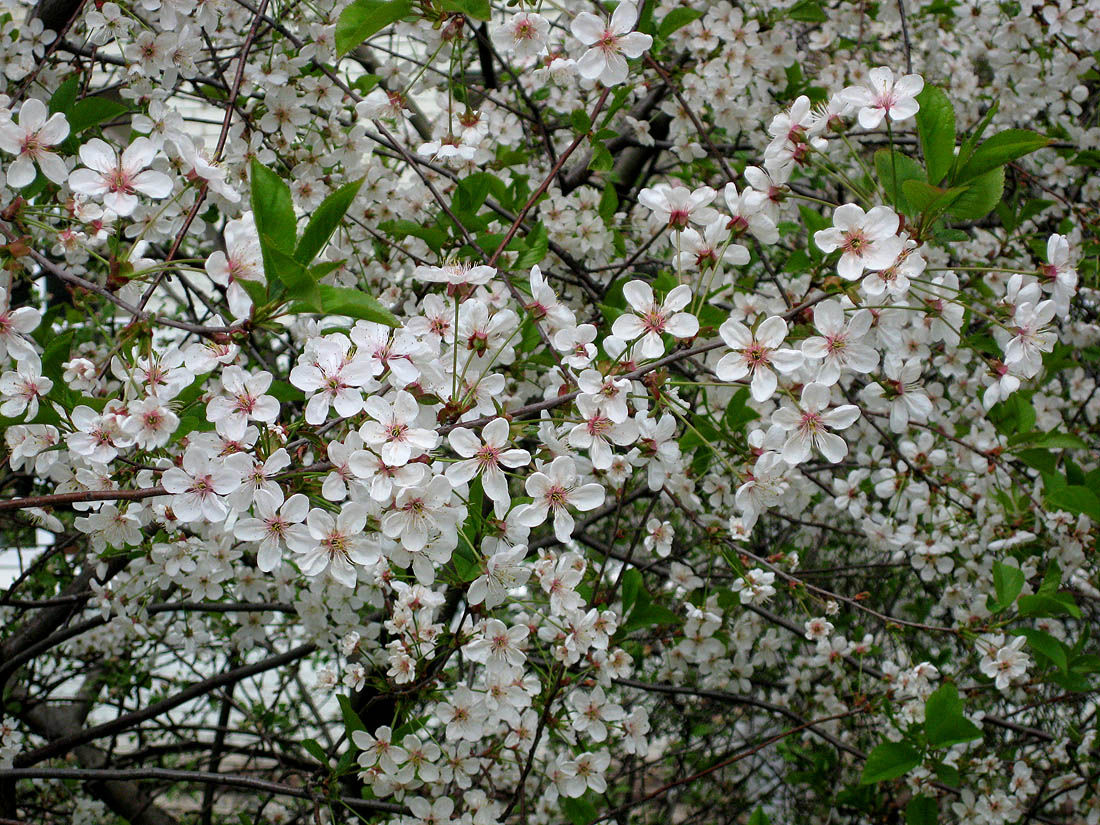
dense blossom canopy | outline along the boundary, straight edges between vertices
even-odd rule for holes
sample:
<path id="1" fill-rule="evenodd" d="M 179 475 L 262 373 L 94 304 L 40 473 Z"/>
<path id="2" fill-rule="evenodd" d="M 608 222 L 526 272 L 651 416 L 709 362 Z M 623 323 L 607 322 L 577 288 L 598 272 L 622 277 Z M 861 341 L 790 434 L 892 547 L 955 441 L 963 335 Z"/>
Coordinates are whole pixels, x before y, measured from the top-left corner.
<path id="1" fill-rule="evenodd" d="M 1098 823 L 1097 719 L 1100 481 L 1099 1 L 620 0 L 606 4 L 456 0 L 40 2 L 0 1 L 0 530 L 14 567 L 0 595 L 0 821 L 43 823 L 465 823 L 729 822 Z"/>

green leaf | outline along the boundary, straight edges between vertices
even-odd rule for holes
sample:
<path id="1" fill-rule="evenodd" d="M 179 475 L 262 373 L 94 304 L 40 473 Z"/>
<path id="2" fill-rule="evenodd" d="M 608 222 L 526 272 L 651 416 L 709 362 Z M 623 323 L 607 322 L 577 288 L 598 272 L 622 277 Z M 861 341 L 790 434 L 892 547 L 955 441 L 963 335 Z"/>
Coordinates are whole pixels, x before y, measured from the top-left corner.
<path id="1" fill-rule="evenodd" d="M 95 96 L 85 98 L 75 102 L 66 113 L 70 126 L 70 133 L 75 135 L 101 123 L 120 117 L 129 113 L 131 108 L 121 102 L 105 97 Z"/>
<path id="2" fill-rule="evenodd" d="M 1023 617 L 1055 617 L 1069 615 L 1080 619 L 1081 613 L 1080 609 L 1076 604 L 1071 594 L 1062 592 L 1050 595 L 1040 594 L 1020 597 L 1017 604 L 1019 615 Z"/>
<path id="3" fill-rule="evenodd" d="M 899 210 L 907 214 L 913 214 L 913 210 L 906 198 L 902 183 L 908 180 L 924 180 L 925 174 L 921 166 L 915 161 L 899 152 L 886 149 L 877 150 L 874 157 L 876 171 L 887 200 L 894 204 Z"/>
<path id="4" fill-rule="evenodd" d="M 914 213 L 928 214 L 935 215 L 945 210 L 960 197 L 966 191 L 966 187 L 955 187 L 948 189 L 942 189 L 920 180 L 913 179 L 902 181 L 901 186 L 905 196 Z"/>
<path id="5" fill-rule="evenodd" d="M 327 766 L 329 762 L 328 756 L 322 747 L 315 739 L 305 739 L 302 743 L 304 749 L 322 764 Z"/>
<path id="6" fill-rule="evenodd" d="M 447 241 L 447 233 L 437 227 L 431 226 L 424 226 L 409 220 L 394 220 L 379 223 L 378 228 L 383 231 L 395 237 L 400 238 L 411 236 L 424 240 L 433 251 L 438 252 Z"/>
<path id="7" fill-rule="evenodd" d="M 527 248 L 519 254 L 513 266 L 517 270 L 526 270 L 540 263 L 547 256 L 549 249 L 549 243 L 547 227 L 540 221 L 526 237 Z"/>
<path id="8" fill-rule="evenodd" d="M 289 253 L 293 250 L 297 234 L 296 229 L 296 220 L 290 188 L 277 173 L 253 159 L 251 165 L 251 202 L 258 231 L 262 244 L 266 235 L 273 247 Z"/>
<path id="9" fill-rule="evenodd" d="M 313 213 L 298 243 L 293 257 L 307 267 L 323 249 L 340 224 L 355 198 L 363 182 L 363 178 L 347 183 L 328 195 Z"/>
<path id="10" fill-rule="evenodd" d="M 818 0 L 802 0 L 797 3 L 789 10 L 788 14 L 791 19 L 802 22 L 817 23 L 827 22 L 828 18 L 821 4 Z"/>
<path id="11" fill-rule="evenodd" d="M 1067 649 L 1060 641 L 1045 631 L 1033 628 L 1021 628 L 1013 632 L 1017 635 L 1023 636 L 1027 639 L 1028 645 L 1033 651 L 1049 659 L 1062 671 L 1067 671 L 1069 667 Z"/>
<path id="12" fill-rule="evenodd" d="M 1022 590 L 1025 582 L 1025 575 L 1019 567 L 1006 564 L 998 561 L 993 564 L 993 580 L 999 606 L 1006 607 L 1014 602 Z"/>
<path id="13" fill-rule="evenodd" d="M 928 183 L 938 184 L 948 173 L 954 160 L 954 154 L 956 138 L 956 120 L 953 106 L 944 92 L 936 86 L 926 85 L 916 99 L 920 106 L 915 118 L 924 158 L 928 173 Z"/>
<path id="14" fill-rule="evenodd" d="M 60 84 L 49 100 L 48 107 L 50 114 L 60 113 L 68 113 L 74 106 L 81 82 L 81 77 L 80 73 L 74 73 Z"/>
<path id="15" fill-rule="evenodd" d="M 964 140 L 952 165 L 951 180 L 955 180 L 957 170 L 968 161 L 977 143 L 999 109 L 999 101 L 996 99 L 978 124 L 973 133 Z"/>
<path id="16" fill-rule="evenodd" d="M 970 158 L 957 174 L 955 182 L 960 183 L 968 181 L 1019 158 L 1050 145 L 1051 139 L 1029 130 L 1017 129 L 1009 129 L 994 135 L 977 147 Z"/>
<path id="17" fill-rule="evenodd" d="M 1003 195 L 1005 174 L 1003 166 L 994 169 L 968 181 L 965 192 L 947 209 L 948 214 L 962 220 L 979 220 L 991 212 L 1002 199 Z"/>
<path id="18" fill-rule="evenodd" d="M 598 813 L 594 804 L 584 797 L 574 799 L 570 798 L 560 797 L 558 803 L 568 819 L 574 825 L 586 825 L 598 818 Z"/>
<path id="19" fill-rule="evenodd" d="M 870 784 L 898 778 L 920 764 L 921 758 L 918 751 L 906 743 L 885 741 L 879 745 L 868 755 L 861 778 L 861 784 Z"/>
<path id="20" fill-rule="evenodd" d="M 51 339 L 44 349 L 41 359 L 41 374 L 53 380 L 56 386 L 64 386 L 63 377 L 63 363 L 69 360 L 71 347 L 75 333 L 74 331 L 68 331 Z"/>
<path id="21" fill-rule="evenodd" d="M 578 108 L 571 111 L 570 116 L 570 121 L 574 131 L 583 135 L 589 133 L 592 128 L 592 122 L 590 117 L 584 108 Z"/>
<path id="22" fill-rule="evenodd" d="M 1051 431 L 1040 436 L 1037 440 L 1033 442 L 1033 446 L 1054 449 L 1083 449 L 1088 447 L 1087 443 L 1077 436 L 1067 433 L 1062 433 Z"/>
<path id="23" fill-rule="evenodd" d="M 619 200 L 617 192 L 614 186 L 605 186 L 598 207 L 598 212 L 605 224 L 611 224 L 619 205 Z"/>
<path id="24" fill-rule="evenodd" d="M 260 238 L 265 260 L 265 269 L 270 265 L 271 269 L 267 273 L 269 281 L 278 280 L 286 289 L 287 297 L 299 302 L 310 312 L 322 312 L 322 300 L 318 282 L 312 273 L 289 253 L 278 247 L 269 234 L 261 233 Z"/>
<path id="25" fill-rule="evenodd" d="M 972 722 L 960 715 L 950 717 L 937 721 L 928 733 L 929 744 L 934 747 L 947 747 L 982 738 L 981 730 Z M 926 726 L 929 721 L 926 717 Z"/>
<path id="26" fill-rule="evenodd" d="M 934 747 L 946 747 L 980 738 L 982 733 L 979 728 L 963 716 L 963 703 L 953 683 L 946 682 L 926 700 L 924 725 L 927 742 Z"/>
<path id="27" fill-rule="evenodd" d="M 749 819 L 748 825 L 772 825 L 768 816 L 767 816 L 762 807 L 757 807 L 752 814 Z"/>
<path id="28" fill-rule="evenodd" d="M 350 740 L 351 734 L 356 731 L 366 731 L 365 726 L 351 705 L 350 699 L 347 695 L 341 694 L 337 694 L 337 698 L 345 726 L 346 734 Z"/>
<path id="29" fill-rule="evenodd" d="M 698 9 L 679 6 L 672 9 L 660 22 L 657 35 L 658 39 L 665 40 L 673 33 L 703 16 L 703 12 Z"/>
<path id="30" fill-rule="evenodd" d="M 956 788 L 960 783 L 961 779 L 958 769 L 949 764 L 943 763 L 938 763 L 935 767 L 935 773 L 938 779 L 945 784 Z"/>
<path id="31" fill-rule="evenodd" d="M 465 14 L 474 19 L 486 21 L 490 19 L 491 13 L 491 8 L 489 0 L 444 0 L 443 5 L 444 10 L 460 12 Z"/>
<path id="32" fill-rule="evenodd" d="M 934 798 L 922 795 L 912 797 L 906 807 L 906 825 L 936 825 L 938 818 L 938 804 Z"/>
<path id="33" fill-rule="evenodd" d="M 319 307 L 317 311 L 329 315 L 337 315 L 380 323 L 392 327 L 400 327 L 401 321 L 372 296 L 361 290 L 318 284 Z"/>
<path id="34" fill-rule="evenodd" d="M 1047 490 L 1046 501 L 1048 507 L 1058 510 L 1065 510 L 1076 515 L 1081 514 L 1087 515 L 1095 522 L 1100 522 L 1100 500 L 1095 492 L 1084 486 L 1069 485 L 1055 490 Z"/>
<path id="35" fill-rule="evenodd" d="M 624 573 L 622 583 L 622 604 L 623 614 L 626 615 L 630 612 L 637 600 L 639 594 L 644 591 L 642 574 L 636 568 L 631 568 Z"/>
<path id="36" fill-rule="evenodd" d="M 341 12 L 336 25 L 335 40 L 337 55 L 341 56 L 383 29 L 410 13 L 412 9 L 410 0 L 356 0 Z"/>
<path id="37" fill-rule="evenodd" d="M 929 717 L 944 718 L 955 716 L 962 716 L 964 704 L 958 693 L 956 686 L 950 682 L 945 682 L 926 699 L 925 714 L 925 721 L 926 733 L 929 726 Z"/>

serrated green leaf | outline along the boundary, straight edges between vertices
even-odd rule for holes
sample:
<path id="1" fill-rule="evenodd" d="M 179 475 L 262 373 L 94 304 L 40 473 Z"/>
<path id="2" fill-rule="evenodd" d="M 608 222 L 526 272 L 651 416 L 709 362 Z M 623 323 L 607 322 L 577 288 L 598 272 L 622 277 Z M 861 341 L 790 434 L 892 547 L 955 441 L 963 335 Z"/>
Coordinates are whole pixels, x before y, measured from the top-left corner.
<path id="1" fill-rule="evenodd" d="M 311 272 L 290 254 L 277 246 L 275 240 L 263 232 L 260 237 L 265 260 L 265 268 L 270 265 L 271 270 L 266 273 L 269 281 L 278 280 L 285 288 L 287 297 L 301 303 L 309 312 L 322 312 L 322 299 L 318 282 Z"/>
<path id="2" fill-rule="evenodd" d="M 1069 615 L 1079 619 L 1082 613 L 1069 593 L 1061 592 L 1053 594 L 1037 594 L 1020 597 L 1017 604 L 1019 615 L 1023 617 L 1055 617 Z"/>
<path id="3" fill-rule="evenodd" d="M 1025 576 L 1018 566 L 1009 565 L 998 561 L 993 564 L 993 580 L 998 603 L 1002 608 L 1013 604 L 1023 588 L 1025 581 Z"/>
<path id="4" fill-rule="evenodd" d="M 1100 500 L 1095 492 L 1084 486 L 1069 485 L 1055 490 L 1048 490 L 1046 496 L 1046 502 L 1049 507 L 1055 510 L 1065 510 L 1074 514 L 1086 514 L 1095 522 L 1100 522 Z"/>
<path id="5" fill-rule="evenodd" d="M 956 124 L 954 108 L 946 94 L 936 86 L 926 85 L 916 99 L 920 107 L 915 119 L 927 171 L 928 183 L 938 185 L 948 173 L 954 160 L 956 136 Z"/>
<path id="6" fill-rule="evenodd" d="M 1022 628 L 1014 631 L 1016 635 L 1024 636 L 1027 640 L 1028 646 L 1034 651 L 1052 661 L 1059 670 L 1067 671 L 1069 667 L 1067 649 L 1060 641 L 1045 631 L 1034 628 Z"/>
<path id="7" fill-rule="evenodd" d="M 343 694 L 337 694 L 338 703 L 340 707 L 343 720 L 345 725 L 346 734 L 349 739 L 354 731 L 367 730 L 358 715 L 354 710 L 351 705 L 350 697 Z"/>
<path id="8" fill-rule="evenodd" d="M 861 784 L 869 784 L 896 779 L 920 764 L 921 759 L 918 751 L 907 743 L 886 741 L 877 746 L 868 756 L 861 777 Z"/>
<path id="9" fill-rule="evenodd" d="M 328 195 L 312 214 L 295 249 L 294 258 L 307 267 L 323 249 L 340 224 L 355 198 L 363 182 L 361 178 L 342 186 Z"/>
<path id="10" fill-rule="evenodd" d="M 489 0 L 443 0 L 443 9 L 450 11 L 454 11 L 463 13 L 474 19 L 485 21 L 489 20 L 491 15 L 491 8 Z"/>
<path id="11" fill-rule="evenodd" d="M 789 9 L 788 15 L 791 19 L 802 22 L 817 23 L 827 22 L 828 18 L 821 4 L 818 0 L 802 0 Z"/>
<path id="12" fill-rule="evenodd" d="M 62 113 L 68 113 L 73 107 L 80 89 L 81 79 L 80 73 L 74 73 L 59 84 L 48 103 L 49 114 Z"/>
<path id="13" fill-rule="evenodd" d="M 969 159 L 956 175 L 955 183 L 967 182 L 992 170 L 1049 145 L 1052 140 L 1029 130 L 1009 129 L 994 135 L 977 147 Z"/>
<path id="14" fill-rule="evenodd" d="M 317 284 L 317 303 L 316 307 L 304 300 L 299 304 L 295 304 L 290 307 L 290 313 L 313 312 L 350 317 L 355 319 L 371 321 L 393 327 L 400 327 L 400 320 L 373 297 L 361 290 L 339 287 L 323 284 Z"/>
<path id="15" fill-rule="evenodd" d="M 263 242 L 263 235 L 267 235 L 274 247 L 289 253 L 294 247 L 296 236 L 296 221 L 290 188 L 277 173 L 253 159 L 251 166 L 251 203 L 257 228 Z"/>
<path id="16" fill-rule="evenodd" d="M 329 762 L 327 754 L 318 742 L 314 739 L 310 738 L 302 741 L 303 748 L 320 763 L 327 766 Z"/>
<path id="17" fill-rule="evenodd" d="M 998 167 L 967 182 L 964 193 L 952 203 L 947 212 L 951 215 L 962 220 L 979 220 L 991 212 L 1002 199 L 1005 175 L 1003 167 Z"/>
<path id="18" fill-rule="evenodd" d="M 130 108 L 123 103 L 106 97 L 94 96 L 77 100 L 66 113 L 70 128 L 70 134 L 76 135 L 92 127 L 130 113 Z"/>
<path id="19" fill-rule="evenodd" d="M 637 600 L 639 593 L 643 592 L 643 578 L 641 572 L 634 568 L 631 568 L 624 573 L 622 583 L 622 601 L 623 615 L 628 615 L 635 604 Z"/>
<path id="20" fill-rule="evenodd" d="M 341 56 L 383 29 L 410 13 L 412 9 L 411 0 L 356 0 L 341 12 L 336 25 L 335 40 L 337 55 Z"/>
<path id="21" fill-rule="evenodd" d="M 995 100 L 979 122 L 972 134 L 963 141 L 952 165 L 952 171 L 950 175 L 951 182 L 955 181 L 958 169 L 968 161 L 977 143 L 999 109 L 999 100 Z"/>
<path id="22" fill-rule="evenodd" d="M 935 215 L 945 210 L 965 192 L 965 187 L 956 187 L 948 189 L 942 189 L 917 179 L 901 181 L 902 190 L 911 208 L 917 213 Z"/>
<path id="23" fill-rule="evenodd" d="M 888 201 L 896 206 L 898 210 L 910 215 L 914 214 L 902 187 L 902 183 L 907 180 L 924 180 L 925 172 L 917 162 L 902 153 L 885 149 L 880 149 L 874 153 L 875 168 L 883 191 Z"/>
<path id="24" fill-rule="evenodd" d="M 906 807 L 906 825 L 936 825 L 938 818 L 938 804 L 934 798 L 923 795 L 918 795 L 910 799 Z"/>
<path id="25" fill-rule="evenodd" d="M 547 227 L 540 221 L 526 237 L 527 248 L 519 254 L 513 266 L 517 270 L 526 270 L 540 263 L 547 256 L 549 249 L 549 243 Z"/>
<path id="26" fill-rule="evenodd" d="M 658 39 L 665 40 L 673 33 L 703 16 L 703 12 L 699 9 L 677 6 L 670 11 L 660 22 L 657 35 Z"/>

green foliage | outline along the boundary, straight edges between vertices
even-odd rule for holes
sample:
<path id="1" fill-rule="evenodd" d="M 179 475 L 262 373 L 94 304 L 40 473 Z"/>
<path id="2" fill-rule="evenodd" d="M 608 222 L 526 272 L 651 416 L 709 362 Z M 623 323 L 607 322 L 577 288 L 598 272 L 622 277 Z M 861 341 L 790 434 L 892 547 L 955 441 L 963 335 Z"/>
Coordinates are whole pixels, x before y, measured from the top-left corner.
<path id="1" fill-rule="evenodd" d="M 943 748 L 981 738 L 981 730 L 963 716 L 963 703 L 954 684 L 947 681 L 926 700 L 925 711 L 924 733 L 929 746 L 935 748 Z"/>
<path id="2" fill-rule="evenodd" d="M 335 37 L 337 55 L 343 55 L 383 29 L 409 14 L 413 8 L 410 0 L 356 0 L 342 11 L 337 22 Z"/>
<path id="3" fill-rule="evenodd" d="M 861 777 L 861 784 L 870 784 L 898 778 L 920 764 L 921 758 L 920 753 L 910 745 L 904 742 L 885 741 L 878 745 L 867 757 Z"/>

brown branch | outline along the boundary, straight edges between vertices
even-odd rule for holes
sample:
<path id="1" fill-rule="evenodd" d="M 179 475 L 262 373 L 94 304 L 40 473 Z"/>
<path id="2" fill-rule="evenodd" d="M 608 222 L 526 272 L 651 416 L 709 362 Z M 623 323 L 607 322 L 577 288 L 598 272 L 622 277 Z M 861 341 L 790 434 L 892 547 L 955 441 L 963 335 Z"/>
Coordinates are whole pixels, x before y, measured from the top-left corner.
<path id="1" fill-rule="evenodd" d="M 16 780 L 25 779 L 50 779 L 87 781 L 91 782 L 156 780 L 177 783 L 196 783 L 220 785 L 309 800 L 324 799 L 320 795 L 303 788 L 299 788 L 242 775 L 156 768 L 123 769 L 43 768 L 16 768 L 12 769 L 0 769 L 0 778 Z M 402 805 L 374 800 L 357 799 L 352 797 L 338 797 L 334 800 L 355 810 L 404 814 L 408 810 Z"/>

